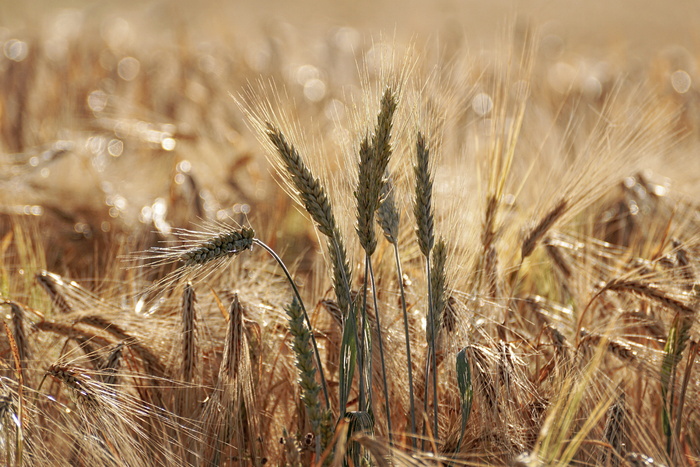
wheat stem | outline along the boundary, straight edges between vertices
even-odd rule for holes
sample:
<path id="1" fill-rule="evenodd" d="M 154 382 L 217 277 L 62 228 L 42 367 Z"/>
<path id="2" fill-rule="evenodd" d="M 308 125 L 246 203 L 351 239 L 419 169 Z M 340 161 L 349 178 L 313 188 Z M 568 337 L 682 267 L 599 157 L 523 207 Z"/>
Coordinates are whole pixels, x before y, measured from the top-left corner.
<path id="1" fill-rule="evenodd" d="M 282 269 L 286 277 L 292 288 L 301 308 L 308 327 L 310 331 L 311 342 L 312 342 L 321 381 L 321 385 L 323 390 L 326 407 L 330 409 L 330 404 L 327 385 L 318 348 L 311 323 L 298 289 L 290 273 L 282 260 L 270 247 L 260 240 L 256 238 L 254 239 L 254 243 L 260 246 L 268 252 L 277 262 Z"/>
<path id="2" fill-rule="evenodd" d="M 382 374 L 384 389 L 384 394 L 386 410 L 388 434 L 389 444 L 393 445 L 392 436 L 391 413 L 389 401 L 389 392 L 386 369 L 380 315 L 377 299 L 376 287 L 374 274 L 370 259 L 371 258 L 367 257 L 367 263 L 369 266 L 369 272 L 371 280 L 371 286 L 375 310 L 378 340 Z"/>

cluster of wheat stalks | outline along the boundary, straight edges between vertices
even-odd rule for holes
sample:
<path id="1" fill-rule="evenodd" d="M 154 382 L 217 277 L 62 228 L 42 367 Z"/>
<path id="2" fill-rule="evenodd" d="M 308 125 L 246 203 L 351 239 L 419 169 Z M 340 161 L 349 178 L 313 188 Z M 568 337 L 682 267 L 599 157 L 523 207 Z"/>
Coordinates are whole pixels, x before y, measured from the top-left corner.
<path id="1" fill-rule="evenodd" d="M 649 61 L 647 85 L 597 75 L 595 91 L 575 80 L 557 92 L 547 86 L 559 76 L 528 37 L 494 58 L 452 49 L 452 63 L 427 71 L 429 58 L 413 56 L 391 43 L 358 51 L 362 80 L 345 101 L 339 88 L 319 104 L 307 102 L 284 73 L 287 63 L 269 63 L 264 84 L 243 86 L 244 77 L 256 75 L 239 67 L 240 82 L 225 81 L 206 67 L 187 67 L 194 54 L 166 55 L 182 73 L 129 75 L 128 51 L 72 44 L 62 58 L 43 58 L 31 42 L 29 56 L 1 67 L 3 179 L 19 196 L 3 195 L 1 298 L 6 317 L 0 345 L 0 452 L 6 465 L 694 465 L 700 455 L 696 322 L 700 296 L 700 211 L 696 192 L 675 190 L 654 169 L 679 178 L 677 184 L 697 182 L 700 170 L 677 154 L 697 150 L 697 96 L 653 83 L 654 76 L 670 76 L 679 62 Z M 301 218 L 255 169 L 259 147 L 247 134 L 246 123 L 264 148 L 281 184 L 305 213 Z M 99 203 L 50 182 L 77 169 L 89 180 L 80 187 Z M 95 76 L 81 75 L 64 94 L 59 78 L 68 66 L 81 64 Z M 135 183 L 153 182 L 149 189 L 120 189 L 114 179 L 140 166 Z M 222 172 L 210 152 L 236 152 Z M 227 207 L 242 198 L 254 208 L 246 220 L 241 211 Z M 222 67 L 244 64 L 208 53 L 202 56 Z M 64 99 L 88 110 L 78 116 L 66 114 Z M 41 126 L 36 112 L 43 101 L 50 118 Z M 161 117 L 149 124 L 137 105 Z M 220 220 L 235 215 L 244 226 Z M 262 197 L 250 186 L 266 186 Z"/>

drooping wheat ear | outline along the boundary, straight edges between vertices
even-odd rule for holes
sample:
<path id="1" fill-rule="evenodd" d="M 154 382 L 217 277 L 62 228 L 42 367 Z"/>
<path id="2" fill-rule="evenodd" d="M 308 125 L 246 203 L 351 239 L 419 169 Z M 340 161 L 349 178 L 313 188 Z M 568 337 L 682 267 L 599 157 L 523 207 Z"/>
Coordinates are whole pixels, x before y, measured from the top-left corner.
<path id="1" fill-rule="evenodd" d="M 374 217 L 380 203 L 380 198 L 385 182 L 384 176 L 392 153 L 390 138 L 394 115 L 397 105 L 396 96 L 391 88 L 387 88 L 382 98 L 380 111 L 377 117 L 377 124 L 370 143 L 368 137 L 364 138 L 361 144 L 359 153 L 360 157 L 357 189 L 354 194 L 357 202 L 357 231 L 362 248 L 371 256 L 376 248 L 376 236 L 374 230 Z"/>
<path id="2" fill-rule="evenodd" d="M 201 265 L 223 257 L 235 255 L 252 247 L 255 234 L 253 229 L 243 227 L 239 230 L 224 232 L 212 238 L 198 246 L 188 249 L 181 254 L 180 259 L 186 266 Z"/>
<path id="3" fill-rule="evenodd" d="M 98 315 L 86 315 L 79 318 L 75 324 L 81 323 L 101 329 L 113 335 L 119 339 L 126 342 L 131 349 L 137 353 L 140 357 L 147 373 L 157 378 L 163 378 L 167 376 L 167 372 L 165 367 L 158 356 L 144 344 L 140 342 L 119 326 Z"/>
<path id="4" fill-rule="evenodd" d="M 330 201 L 320 180 L 314 176 L 304 162 L 296 149 L 288 143 L 282 131 L 271 123 L 266 122 L 267 136 L 277 151 L 278 157 L 284 167 L 287 171 L 287 175 L 300 200 L 322 234 L 328 237 L 329 254 L 333 270 L 333 283 L 339 306 L 343 312 L 343 316 L 346 317 L 352 303 L 350 292 L 351 275 L 345 247 L 332 210 Z"/>
<path id="5" fill-rule="evenodd" d="M 196 350 L 196 337 L 195 333 L 196 327 L 196 320 L 195 309 L 196 295 L 192 285 L 189 281 L 185 286 L 182 299 L 182 358 L 181 369 L 183 382 L 191 383 L 192 381 L 197 355 Z"/>
<path id="6" fill-rule="evenodd" d="M 87 408 L 96 409 L 99 405 L 99 393 L 95 391 L 90 377 L 82 373 L 78 370 L 70 367 L 58 364 L 53 364 L 47 370 L 47 374 L 63 384 L 70 389 L 71 398 L 75 401 L 85 405 Z"/>
<path id="7" fill-rule="evenodd" d="M 559 250 L 558 245 L 550 237 L 544 238 L 544 243 L 546 250 L 547 254 L 559 272 L 560 272 L 564 279 L 568 279 L 572 276 L 572 271 L 570 266 L 562 254 Z"/>
<path id="8" fill-rule="evenodd" d="M 113 343 L 113 342 L 103 336 L 82 330 L 70 324 L 61 323 L 47 320 L 43 320 L 33 325 L 38 330 L 46 332 L 50 332 L 61 335 L 80 343 L 82 341 L 92 342 L 99 347 L 107 347 Z"/>
<path id="9" fill-rule="evenodd" d="M 666 307 L 676 312 L 685 317 L 694 315 L 695 310 L 682 302 L 671 297 L 666 294 L 660 289 L 640 281 L 619 279 L 613 279 L 604 286 L 602 291 L 608 290 L 618 292 L 631 292 L 649 298 Z"/>
<path id="10" fill-rule="evenodd" d="M 569 206 L 568 201 L 563 197 L 545 216 L 541 218 L 539 222 L 527 233 L 521 247 L 521 258 L 524 259 L 528 257 L 534 250 L 538 243 L 551 228 L 566 212 Z"/>
<path id="11" fill-rule="evenodd" d="M 392 181 L 388 173 L 386 173 L 384 182 L 380 196 L 380 202 L 377 214 L 377 220 L 383 231 L 384 237 L 393 245 L 398 244 L 399 229 L 400 221 L 400 214 L 396 206 L 394 189 Z"/>
<path id="12" fill-rule="evenodd" d="M 606 350 L 614 355 L 625 363 L 635 367 L 641 367 L 642 363 L 635 350 L 628 344 L 617 340 L 611 339 L 598 333 L 590 332 L 585 329 L 581 329 L 579 333 L 581 338 L 579 344 L 579 348 L 590 351 L 594 351 L 604 343 Z"/>
<path id="13" fill-rule="evenodd" d="M 47 271 L 42 271 L 36 274 L 36 280 L 46 292 L 54 305 L 61 312 L 66 314 L 71 312 L 72 308 L 63 295 L 58 290 L 56 286 L 56 279 L 55 275 Z"/>
<path id="14" fill-rule="evenodd" d="M 311 331 L 305 326 L 303 310 L 295 296 L 292 302 L 286 309 L 289 320 L 289 331 L 293 338 L 292 349 L 296 357 L 296 366 L 299 371 L 299 385 L 302 391 L 302 400 L 307 410 L 312 429 L 317 440 L 317 457 L 323 452 L 331 441 L 332 437 L 332 430 L 326 425 L 331 420 L 327 413 L 328 409 L 322 411 L 319 395 L 321 388 L 315 378 L 316 370 L 311 345 Z M 329 462 L 332 457 L 328 456 Z"/>
<path id="15" fill-rule="evenodd" d="M 434 244 L 434 223 L 432 207 L 432 191 L 433 181 L 430 173 L 429 154 L 429 149 L 422 133 L 418 131 L 416 147 L 416 163 L 414 166 L 414 172 L 416 180 L 415 189 L 416 194 L 414 205 L 414 213 L 417 225 L 416 231 L 419 247 L 423 255 L 427 258 Z"/>
<path id="16" fill-rule="evenodd" d="M 614 403 L 608 409 L 603 436 L 603 440 L 608 446 L 603 447 L 599 459 L 598 465 L 617 467 L 620 465 L 620 459 L 624 458 L 627 443 L 626 438 L 626 411 L 625 392 L 621 389 Z"/>

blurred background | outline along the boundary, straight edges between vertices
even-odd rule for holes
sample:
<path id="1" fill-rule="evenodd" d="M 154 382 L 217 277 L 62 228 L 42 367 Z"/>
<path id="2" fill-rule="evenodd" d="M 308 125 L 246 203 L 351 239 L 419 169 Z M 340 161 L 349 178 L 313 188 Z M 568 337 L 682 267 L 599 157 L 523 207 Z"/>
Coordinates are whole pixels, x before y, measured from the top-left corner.
<path id="1" fill-rule="evenodd" d="M 534 80 L 552 108 L 573 91 L 592 103 L 602 98 L 618 76 L 650 83 L 682 111 L 684 141 L 695 141 L 697 113 L 700 3 L 688 0 L 666 1 L 373 1 L 331 2 L 307 1 L 175 1 L 58 1 L 0 1 L 0 194 L 1 233 L 5 238 L 18 222 L 41 233 L 37 241 L 46 242 L 45 267 L 65 274 L 100 277 L 113 268 L 117 254 L 170 238 L 173 227 L 191 227 L 199 220 L 233 220 L 254 225 L 264 240 L 275 247 L 282 235 L 295 240 L 283 242 L 289 258 L 311 258 L 316 243 L 313 233 L 275 181 L 271 169 L 232 97 L 261 78 L 279 83 L 295 100 L 294 117 L 329 129 L 345 117 L 344 96 L 359 85 L 359 68 L 371 66 L 388 46 L 400 53 L 405 44 L 414 43 L 425 67 L 449 66 L 476 90 L 484 69 L 454 65 L 466 60 L 487 60 L 509 34 L 517 45 L 531 29 L 539 36 Z M 679 179 L 679 186 L 697 181 L 696 169 Z M 471 119 L 481 116 L 472 102 Z"/>

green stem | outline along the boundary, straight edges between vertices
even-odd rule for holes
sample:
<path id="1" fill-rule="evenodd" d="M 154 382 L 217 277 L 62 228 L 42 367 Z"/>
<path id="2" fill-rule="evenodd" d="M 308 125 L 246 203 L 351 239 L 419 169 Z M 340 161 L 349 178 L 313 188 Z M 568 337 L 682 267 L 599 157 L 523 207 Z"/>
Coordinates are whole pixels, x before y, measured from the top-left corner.
<path id="1" fill-rule="evenodd" d="M 306 323 L 309 328 L 310 334 L 319 371 L 326 407 L 330 409 L 330 405 L 327 385 L 319 352 L 311 323 L 309 317 L 298 289 L 290 273 L 280 257 L 272 249 L 259 239 L 256 238 L 252 241 L 267 251 L 278 263 L 282 269 L 291 285 L 303 312 Z"/>
<path id="2" fill-rule="evenodd" d="M 359 380 L 359 410 L 363 411 L 367 410 L 367 406 L 372 407 L 371 368 L 371 356 L 366 355 L 365 351 L 365 340 L 367 321 L 367 292 L 368 270 L 368 258 L 365 263 L 365 270 L 363 286 L 363 297 L 361 317 L 361 323 L 359 335 L 359 350 L 358 354 Z M 365 373 L 369 373 L 369 377 L 367 383 L 365 380 Z M 369 369 L 364 368 L 366 363 L 369 367 Z M 368 387 L 365 390 L 365 381 Z M 368 394 L 365 396 L 365 391 Z M 365 359 L 366 356 L 369 358 Z"/>
<path id="3" fill-rule="evenodd" d="M 410 339 L 409 324 L 406 304 L 402 270 L 399 254 L 398 244 L 393 242 L 400 292 L 404 323 L 404 329 L 406 341 L 407 365 L 409 389 L 410 415 L 411 425 L 412 443 L 414 450 L 416 447 L 416 440 L 415 435 L 417 434 L 416 429 L 415 406 L 413 386 L 412 364 Z"/>
<path id="4" fill-rule="evenodd" d="M 380 313 L 378 305 L 374 275 L 370 256 L 367 254 L 367 264 L 369 265 L 369 269 L 376 319 L 376 323 L 379 347 L 384 390 L 384 394 L 386 410 L 388 435 L 390 445 L 393 445 L 391 419 L 391 412 L 389 402 L 389 397 L 385 361 L 380 317 Z"/>
<path id="5" fill-rule="evenodd" d="M 436 343 L 436 337 L 437 330 L 435 324 L 434 298 L 430 287 L 431 281 L 431 270 L 429 261 L 426 257 L 427 265 L 427 277 L 429 301 L 429 313 L 430 325 L 432 332 L 430 343 L 430 349 L 433 378 L 433 393 L 434 419 L 433 436 L 438 440 L 438 406 L 437 383 Z"/>

